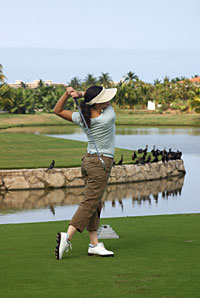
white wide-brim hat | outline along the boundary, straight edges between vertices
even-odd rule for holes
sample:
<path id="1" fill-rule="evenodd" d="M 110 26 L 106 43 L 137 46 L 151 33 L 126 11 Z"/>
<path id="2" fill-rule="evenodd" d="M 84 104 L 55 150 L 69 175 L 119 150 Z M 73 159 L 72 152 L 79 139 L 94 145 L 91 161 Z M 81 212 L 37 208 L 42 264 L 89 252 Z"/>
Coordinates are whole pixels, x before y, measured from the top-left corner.
<path id="1" fill-rule="evenodd" d="M 98 104 L 107 102 L 111 100 L 116 94 L 117 90 L 117 88 L 112 88 L 106 89 L 103 87 L 102 91 L 95 97 L 90 101 L 85 104 L 89 105 Z"/>

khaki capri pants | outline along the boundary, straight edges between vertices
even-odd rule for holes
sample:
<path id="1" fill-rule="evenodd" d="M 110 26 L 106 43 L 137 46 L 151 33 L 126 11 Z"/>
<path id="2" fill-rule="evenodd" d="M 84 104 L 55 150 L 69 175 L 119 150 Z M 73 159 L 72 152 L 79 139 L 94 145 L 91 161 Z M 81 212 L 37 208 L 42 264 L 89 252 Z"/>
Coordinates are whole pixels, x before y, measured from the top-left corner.
<path id="1" fill-rule="evenodd" d="M 84 198 L 82 202 L 80 203 L 79 207 L 70 221 L 70 225 L 74 226 L 80 233 L 86 228 L 89 232 L 98 230 L 99 223 L 102 206 L 102 200 L 103 194 L 107 184 L 109 178 L 113 163 L 113 159 L 105 156 L 101 155 L 101 157 L 104 161 L 105 165 L 105 171 L 102 164 L 97 154 L 86 154 L 83 158 L 81 168 L 82 176 L 85 182 Z"/>

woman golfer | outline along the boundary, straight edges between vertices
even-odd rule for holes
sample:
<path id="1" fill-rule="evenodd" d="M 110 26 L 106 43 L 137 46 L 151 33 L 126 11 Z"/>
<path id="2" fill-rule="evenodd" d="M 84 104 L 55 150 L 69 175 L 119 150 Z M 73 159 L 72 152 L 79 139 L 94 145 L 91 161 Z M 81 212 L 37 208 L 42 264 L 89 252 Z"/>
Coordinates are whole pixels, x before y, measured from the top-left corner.
<path id="1" fill-rule="evenodd" d="M 63 95 L 58 101 L 54 109 L 55 114 L 67 120 L 79 125 L 83 130 L 87 136 L 88 142 L 87 152 L 82 159 L 81 171 L 85 183 L 84 198 L 71 220 L 67 232 L 63 232 L 57 233 L 57 245 L 55 251 L 55 255 L 58 260 L 62 259 L 63 253 L 71 248 L 71 239 L 76 231 L 82 232 L 86 228 L 89 233 L 90 241 L 88 249 L 88 256 L 97 255 L 105 257 L 114 256 L 113 252 L 106 249 L 103 244 L 98 242 L 97 232 L 99 224 L 100 215 L 102 207 L 102 197 L 108 181 L 113 163 L 115 144 L 115 114 L 113 109 L 110 104 L 110 100 L 115 96 L 117 89 L 115 88 L 106 89 L 100 86 L 91 86 L 84 92 L 75 91 L 72 87 L 68 87 Z M 84 97 L 84 100 L 80 103 L 80 108 L 88 127 L 89 127 L 90 133 L 85 125 L 79 112 L 73 112 L 69 110 L 65 110 L 64 106 L 69 96 L 76 98 Z M 99 155 L 97 153 L 96 148 L 98 149 Z"/>

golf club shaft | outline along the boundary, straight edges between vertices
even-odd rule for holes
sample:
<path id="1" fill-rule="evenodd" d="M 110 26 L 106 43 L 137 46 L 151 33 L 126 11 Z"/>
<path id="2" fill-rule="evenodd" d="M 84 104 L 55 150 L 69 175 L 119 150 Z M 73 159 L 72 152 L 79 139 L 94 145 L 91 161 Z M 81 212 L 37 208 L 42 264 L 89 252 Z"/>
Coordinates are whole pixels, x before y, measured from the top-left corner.
<path id="1" fill-rule="evenodd" d="M 80 108 L 77 101 L 77 98 L 74 98 L 75 103 L 79 111 L 79 113 L 85 126 L 90 137 L 95 147 L 95 149 L 99 158 L 99 159 L 102 164 L 104 168 L 105 171 L 105 164 L 102 158 L 101 157 L 97 147 L 93 136 L 87 124 Z"/>

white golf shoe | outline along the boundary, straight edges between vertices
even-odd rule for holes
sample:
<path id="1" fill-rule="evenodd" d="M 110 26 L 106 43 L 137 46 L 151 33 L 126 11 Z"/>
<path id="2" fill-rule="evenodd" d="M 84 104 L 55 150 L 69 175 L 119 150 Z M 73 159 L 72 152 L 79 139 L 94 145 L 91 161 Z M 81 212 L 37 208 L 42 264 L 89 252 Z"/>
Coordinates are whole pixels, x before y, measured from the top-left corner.
<path id="1" fill-rule="evenodd" d="M 106 257 L 113 257 L 114 255 L 114 253 L 113 252 L 108 250 L 105 248 L 103 243 L 101 242 L 99 243 L 95 246 L 94 246 L 90 244 L 89 245 L 88 252 L 88 256 L 99 255 L 97 256 Z"/>
<path id="2" fill-rule="evenodd" d="M 56 239 L 57 245 L 55 251 L 55 255 L 57 260 L 63 259 L 62 258 L 64 252 L 68 252 L 70 247 L 71 250 L 72 248 L 71 242 L 68 239 L 68 234 L 63 232 L 59 233 L 57 233 Z"/>

